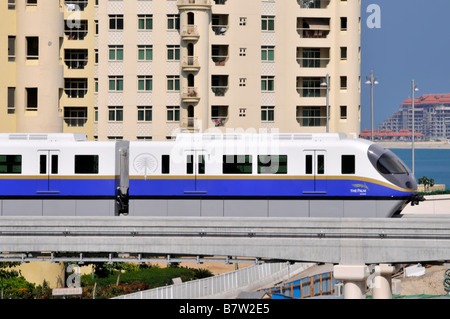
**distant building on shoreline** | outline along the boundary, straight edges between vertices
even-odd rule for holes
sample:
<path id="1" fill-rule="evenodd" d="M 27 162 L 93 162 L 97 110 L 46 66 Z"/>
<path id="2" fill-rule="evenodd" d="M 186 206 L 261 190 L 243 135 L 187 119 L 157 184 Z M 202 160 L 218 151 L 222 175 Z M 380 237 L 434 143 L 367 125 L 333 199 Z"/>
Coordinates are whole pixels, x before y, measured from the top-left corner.
<path id="1" fill-rule="evenodd" d="M 415 128 L 416 136 L 420 139 L 426 141 L 450 140 L 450 94 L 429 94 L 423 95 L 415 99 L 414 116 Z M 400 110 L 387 119 L 383 124 L 378 127 L 378 139 L 385 140 L 410 140 L 412 129 L 412 99 L 410 98 L 402 102 Z M 367 132 L 363 132 L 360 137 L 362 137 Z M 404 133 L 409 130 L 409 135 Z"/>

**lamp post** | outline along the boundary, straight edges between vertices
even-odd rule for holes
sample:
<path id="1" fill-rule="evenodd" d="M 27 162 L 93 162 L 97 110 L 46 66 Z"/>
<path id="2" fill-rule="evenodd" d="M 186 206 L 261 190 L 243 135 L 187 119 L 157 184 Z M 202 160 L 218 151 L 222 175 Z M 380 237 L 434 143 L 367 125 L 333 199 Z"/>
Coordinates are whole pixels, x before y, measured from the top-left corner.
<path id="1" fill-rule="evenodd" d="M 416 81 L 412 80 L 412 173 L 414 176 L 415 170 L 415 92 L 419 90 L 415 84 L 415 82 Z"/>
<path id="2" fill-rule="evenodd" d="M 329 74 L 327 74 L 324 82 L 320 83 L 322 87 L 326 87 L 326 132 L 329 133 L 329 97 L 330 83 L 330 79 Z"/>
<path id="3" fill-rule="evenodd" d="M 374 109 L 373 111 L 374 101 L 373 95 L 374 85 L 380 84 L 374 76 L 373 70 L 372 69 L 370 77 L 366 77 L 366 81 L 365 84 L 370 84 L 371 86 L 371 129 L 371 139 L 373 142 L 374 138 Z"/>

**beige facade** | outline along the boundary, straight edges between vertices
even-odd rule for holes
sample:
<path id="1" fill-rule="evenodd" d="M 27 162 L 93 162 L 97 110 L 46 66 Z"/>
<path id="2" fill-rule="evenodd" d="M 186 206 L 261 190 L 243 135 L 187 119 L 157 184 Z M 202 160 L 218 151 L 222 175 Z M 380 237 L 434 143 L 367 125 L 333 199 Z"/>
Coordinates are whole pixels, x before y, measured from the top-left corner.
<path id="1" fill-rule="evenodd" d="M 142 139 L 165 140 L 180 131 L 277 130 L 281 132 L 326 132 L 327 87 L 321 85 L 329 74 L 329 132 L 360 133 L 360 0 L 250 0 L 242 1 L 220 0 L 119 0 L 100 1 L 16 0 L 0 8 L 2 18 L 0 35 L 2 46 L 9 45 L 0 52 L 0 66 L 9 75 L 0 77 L 0 110 L 5 116 L 0 117 L 1 132 L 46 131 L 83 132 L 91 139 Z M 38 37 L 38 57 L 27 56 L 29 37 Z M 37 87 L 37 108 L 29 103 L 35 91 Z M 14 54 L 11 53 L 11 37 L 15 37 Z"/>

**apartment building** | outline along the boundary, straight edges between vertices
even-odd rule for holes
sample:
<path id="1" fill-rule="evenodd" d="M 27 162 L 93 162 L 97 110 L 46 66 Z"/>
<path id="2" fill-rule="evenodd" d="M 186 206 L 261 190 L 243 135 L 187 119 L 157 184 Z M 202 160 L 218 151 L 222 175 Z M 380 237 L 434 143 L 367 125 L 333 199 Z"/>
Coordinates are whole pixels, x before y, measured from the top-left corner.
<path id="1" fill-rule="evenodd" d="M 360 0 L 122 0 L 9 0 L 0 9 L 3 18 L 0 22 L 0 66 L 8 76 L 0 76 L 0 129 L 5 132 L 85 132 L 90 139 L 167 140 L 178 132 L 233 131 L 326 132 L 360 133 Z"/>
<path id="2" fill-rule="evenodd" d="M 419 136 L 422 135 L 422 139 L 429 141 L 440 140 L 450 140 L 450 94 L 426 94 L 415 99 L 414 106 L 414 127 L 415 131 Z M 386 120 L 379 126 L 379 130 L 388 130 L 394 132 L 398 132 L 406 130 L 412 131 L 413 116 L 412 101 L 410 97 L 400 105 L 400 109 Z"/>

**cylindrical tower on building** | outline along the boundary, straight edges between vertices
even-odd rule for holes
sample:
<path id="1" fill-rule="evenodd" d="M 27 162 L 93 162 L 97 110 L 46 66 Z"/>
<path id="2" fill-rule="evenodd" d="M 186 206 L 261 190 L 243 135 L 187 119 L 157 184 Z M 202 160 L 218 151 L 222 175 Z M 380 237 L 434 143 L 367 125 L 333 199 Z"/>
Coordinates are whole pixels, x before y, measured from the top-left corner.
<path id="1" fill-rule="evenodd" d="M 64 16 L 61 10 L 59 0 L 44 0 L 33 4 L 22 1 L 17 4 L 17 86 L 16 90 L 17 104 L 17 132 L 62 132 L 63 128 L 59 102 L 63 87 L 63 67 L 61 59 L 60 50 L 63 41 L 64 23 Z"/>
<path id="2" fill-rule="evenodd" d="M 182 45 L 181 59 L 183 68 L 181 85 L 182 119 L 182 125 L 190 131 L 195 130 L 203 131 L 208 128 L 210 115 L 209 96 L 209 61 L 210 57 L 209 52 L 210 46 L 209 37 L 211 21 L 211 4 L 210 0 L 179 0 L 178 5 L 180 13 L 180 22 Z"/>

